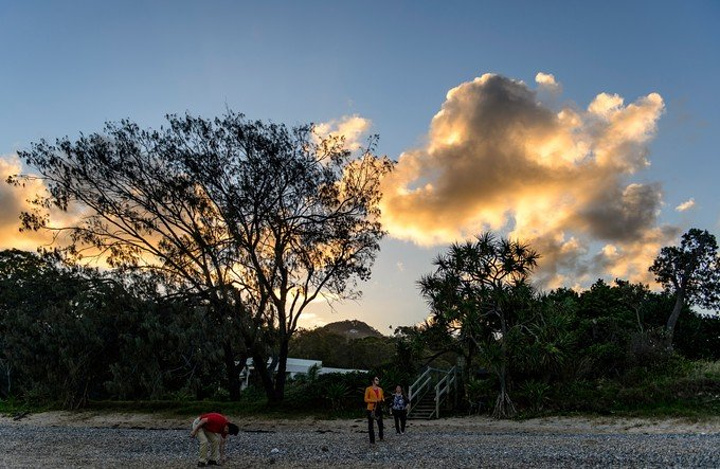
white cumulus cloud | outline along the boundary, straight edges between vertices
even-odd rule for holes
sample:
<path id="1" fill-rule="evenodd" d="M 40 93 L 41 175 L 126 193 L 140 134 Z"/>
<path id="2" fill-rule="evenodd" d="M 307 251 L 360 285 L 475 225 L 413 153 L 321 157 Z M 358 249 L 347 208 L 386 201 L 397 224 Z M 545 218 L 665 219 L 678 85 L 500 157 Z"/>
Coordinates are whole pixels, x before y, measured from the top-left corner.
<path id="1" fill-rule="evenodd" d="M 695 206 L 695 202 L 693 198 L 690 199 L 678 205 L 675 209 L 675 210 L 679 212 L 683 212 L 691 209 Z"/>
<path id="2" fill-rule="evenodd" d="M 362 141 L 367 134 L 372 125 L 370 120 L 357 115 L 346 116 L 326 122 L 315 125 L 314 131 L 321 137 L 332 136 L 344 137 L 347 148 L 353 151 L 362 147 Z"/>
<path id="3" fill-rule="evenodd" d="M 544 285 L 567 284 L 581 278 L 591 281 L 608 274 L 637 281 L 652 281 L 646 270 L 659 248 L 678 232 L 673 228 L 656 226 L 663 196 L 661 184 L 632 182 L 632 176 L 648 166 L 648 144 L 655 135 L 657 123 L 664 111 L 664 101 L 658 93 L 651 93 L 627 104 L 618 94 L 600 93 L 584 110 L 571 105 L 551 106 L 538 95 L 551 90 L 559 97 L 561 86 L 552 74 L 540 73 L 535 77 L 539 87 L 536 91 L 520 81 L 493 74 L 487 74 L 453 88 L 431 122 L 425 145 L 408 149 L 400 155 L 396 168 L 383 182 L 383 223 L 392 236 L 424 245 L 442 244 L 468 238 L 485 230 L 499 231 L 528 242 L 542 254 L 538 277 Z"/>

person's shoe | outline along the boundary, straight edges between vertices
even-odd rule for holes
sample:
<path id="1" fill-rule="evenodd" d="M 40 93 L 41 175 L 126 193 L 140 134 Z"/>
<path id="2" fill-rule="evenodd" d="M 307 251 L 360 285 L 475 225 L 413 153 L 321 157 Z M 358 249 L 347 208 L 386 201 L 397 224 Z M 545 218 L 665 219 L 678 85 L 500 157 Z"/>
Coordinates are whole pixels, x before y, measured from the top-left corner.
<path id="1" fill-rule="evenodd" d="M 204 462 L 198 462 L 197 467 L 205 467 L 208 465 Z"/>
<path id="2" fill-rule="evenodd" d="M 220 466 L 220 465 L 217 461 L 211 460 L 208 461 L 208 466 Z"/>

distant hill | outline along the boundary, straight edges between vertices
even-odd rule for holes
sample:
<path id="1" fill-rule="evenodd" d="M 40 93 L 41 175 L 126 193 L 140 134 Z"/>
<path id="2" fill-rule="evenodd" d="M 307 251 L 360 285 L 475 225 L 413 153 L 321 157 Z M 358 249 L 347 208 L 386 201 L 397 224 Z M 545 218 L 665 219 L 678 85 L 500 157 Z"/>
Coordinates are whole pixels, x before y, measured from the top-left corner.
<path id="1" fill-rule="evenodd" d="M 323 330 L 346 337 L 348 339 L 359 339 L 367 337 L 375 337 L 379 338 L 384 336 L 379 331 L 363 322 L 358 320 L 346 320 L 327 324 L 319 329 Z"/>

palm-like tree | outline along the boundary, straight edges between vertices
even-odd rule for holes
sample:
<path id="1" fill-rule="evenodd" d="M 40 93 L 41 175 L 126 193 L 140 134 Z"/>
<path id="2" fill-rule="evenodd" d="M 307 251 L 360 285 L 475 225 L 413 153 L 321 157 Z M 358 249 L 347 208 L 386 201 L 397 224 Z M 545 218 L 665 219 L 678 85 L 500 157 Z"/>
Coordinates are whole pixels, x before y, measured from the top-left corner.
<path id="1" fill-rule="evenodd" d="M 465 372 L 467 379 L 474 359 L 479 355 L 498 377 L 500 388 L 493 415 L 499 418 L 511 416 L 515 411 L 507 390 L 508 336 L 518 312 L 532 297 L 532 288 L 525 282 L 537 264 L 538 254 L 527 245 L 520 242 L 497 237 L 489 231 L 477 237 L 474 242 L 454 243 L 445 255 L 441 255 L 432 263 L 436 268 L 433 273 L 422 277 L 418 283 L 431 308 L 434 321 L 441 323 L 455 336 L 461 345 L 466 362 Z"/>

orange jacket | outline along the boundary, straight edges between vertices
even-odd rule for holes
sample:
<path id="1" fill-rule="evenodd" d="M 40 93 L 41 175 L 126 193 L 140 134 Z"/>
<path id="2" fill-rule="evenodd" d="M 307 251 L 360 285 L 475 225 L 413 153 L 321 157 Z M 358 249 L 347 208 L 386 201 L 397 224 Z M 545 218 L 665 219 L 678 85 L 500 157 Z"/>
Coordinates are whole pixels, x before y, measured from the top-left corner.
<path id="1" fill-rule="evenodd" d="M 377 403 L 382 403 L 384 400 L 384 394 L 382 388 L 378 387 L 379 394 L 376 394 L 372 386 L 368 386 L 365 391 L 364 401 L 367 403 L 367 410 L 374 410 Z"/>

